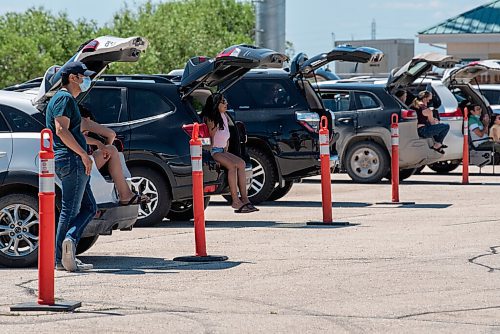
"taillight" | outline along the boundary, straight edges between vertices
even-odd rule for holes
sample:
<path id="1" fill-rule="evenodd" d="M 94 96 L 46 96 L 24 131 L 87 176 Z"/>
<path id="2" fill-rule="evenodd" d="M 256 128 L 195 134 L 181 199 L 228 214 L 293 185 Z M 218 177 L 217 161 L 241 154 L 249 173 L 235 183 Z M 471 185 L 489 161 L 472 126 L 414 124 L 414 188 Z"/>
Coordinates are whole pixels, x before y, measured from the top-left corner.
<path id="1" fill-rule="evenodd" d="M 416 111 L 411 109 L 407 110 L 402 110 L 401 113 L 401 118 L 404 119 L 415 119 L 417 118 Z"/>
<path id="2" fill-rule="evenodd" d="M 203 146 L 207 146 L 211 145 L 211 142 L 210 135 L 208 127 L 205 123 L 201 123 L 200 125 L 199 123 L 199 138 L 201 141 Z M 194 124 L 187 124 L 182 126 L 182 128 L 189 137 L 190 138 L 192 137 L 193 127 L 194 129 Z"/>
<path id="3" fill-rule="evenodd" d="M 320 118 L 318 114 L 313 112 L 296 112 L 296 118 L 299 123 L 300 124 L 305 127 L 308 131 L 316 133 L 320 130 L 319 129 Z"/>
<path id="4" fill-rule="evenodd" d="M 204 193 L 212 193 L 216 191 L 217 187 L 216 185 L 206 185 L 208 186 L 204 186 Z"/>
<path id="5" fill-rule="evenodd" d="M 99 44 L 100 43 L 96 40 L 93 40 L 87 44 L 82 50 L 82 53 L 90 52 L 94 52 L 97 48 Z"/>
<path id="6" fill-rule="evenodd" d="M 450 112 L 439 113 L 439 116 L 442 117 L 463 117 L 462 109 L 458 108 L 454 111 Z"/>

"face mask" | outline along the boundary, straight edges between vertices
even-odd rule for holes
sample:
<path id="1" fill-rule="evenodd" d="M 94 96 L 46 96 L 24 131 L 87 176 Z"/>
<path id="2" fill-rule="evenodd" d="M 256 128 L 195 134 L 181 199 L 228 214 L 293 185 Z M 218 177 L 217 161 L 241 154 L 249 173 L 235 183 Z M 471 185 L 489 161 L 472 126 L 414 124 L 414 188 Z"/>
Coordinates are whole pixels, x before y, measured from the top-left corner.
<path id="1" fill-rule="evenodd" d="M 90 77 L 83 77 L 83 82 L 79 84 L 80 88 L 82 92 L 86 92 L 90 87 L 91 85 L 91 81 Z"/>

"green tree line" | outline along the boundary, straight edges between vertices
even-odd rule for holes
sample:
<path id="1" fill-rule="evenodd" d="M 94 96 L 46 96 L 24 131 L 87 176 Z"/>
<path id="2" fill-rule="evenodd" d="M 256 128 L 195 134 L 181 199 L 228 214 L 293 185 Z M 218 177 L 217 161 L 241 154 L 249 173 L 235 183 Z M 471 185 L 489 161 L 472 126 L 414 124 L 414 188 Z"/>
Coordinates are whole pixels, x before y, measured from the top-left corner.
<path id="1" fill-rule="evenodd" d="M 16 84 L 43 75 L 47 68 L 55 64 L 62 65 L 75 53 L 79 45 L 88 40 L 98 36 L 109 35 L 124 37 L 139 35 L 147 38 L 150 42 L 150 46 L 139 62 L 132 64 L 125 63 L 112 65 L 109 73 L 166 73 L 175 68 L 181 68 L 190 57 L 197 55 L 213 56 L 227 46 L 242 43 L 253 43 L 255 16 L 251 2 L 238 2 L 234 0 L 181 0 L 155 4 L 148 2 L 136 8 L 126 6 L 114 14 L 110 23 L 100 26 L 94 21 L 80 19 L 75 22 L 69 19 L 66 12 L 54 14 L 42 7 L 30 9 L 23 13 L 8 13 L 0 17 L 0 87 Z"/>

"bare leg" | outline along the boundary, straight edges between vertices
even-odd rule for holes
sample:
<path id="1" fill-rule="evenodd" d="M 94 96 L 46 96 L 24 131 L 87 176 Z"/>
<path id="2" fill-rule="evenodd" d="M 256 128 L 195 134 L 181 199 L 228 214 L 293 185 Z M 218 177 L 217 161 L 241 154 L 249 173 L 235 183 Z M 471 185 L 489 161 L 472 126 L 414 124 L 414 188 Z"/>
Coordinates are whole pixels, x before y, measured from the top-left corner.
<path id="1" fill-rule="evenodd" d="M 98 150 L 94 151 L 93 155 L 96 165 L 98 169 L 102 167 L 108 161 L 108 169 L 111 176 L 115 184 L 121 202 L 126 202 L 130 200 L 134 195 L 127 183 L 123 172 L 118 152 L 115 146 L 111 145 L 106 146 L 112 153 L 105 159 L 102 151 Z"/>
<path id="2" fill-rule="evenodd" d="M 219 163 L 228 170 L 228 181 L 231 194 L 232 202 L 232 208 L 238 209 L 245 203 L 242 203 L 238 196 L 237 177 L 237 167 L 232 159 L 231 154 L 226 152 L 218 153 L 213 155 L 214 160 Z"/>

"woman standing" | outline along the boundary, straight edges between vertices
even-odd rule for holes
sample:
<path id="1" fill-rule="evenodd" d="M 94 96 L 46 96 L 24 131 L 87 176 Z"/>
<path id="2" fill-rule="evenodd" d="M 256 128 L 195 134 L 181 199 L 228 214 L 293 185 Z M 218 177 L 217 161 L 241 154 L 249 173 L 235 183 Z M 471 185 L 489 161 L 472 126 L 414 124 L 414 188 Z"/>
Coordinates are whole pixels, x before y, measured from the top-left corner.
<path id="1" fill-rule="evenodd" d="M 207 100 L 201 115 L 209 129 L 212 145 L 211 150 L 211 154 L 215 161 L 217 162 L 228 170 L 228 181 L 232 199 L 232 206 L 235 210 L 235 213 L 246 213 L 258 211 L 251 203 L 247 196 L 245 170 L 245 162 L 237 156 L 231 153 L 227 152 L 228 142 L 230 135 L 228 123 L 228 116 L 226 115 L 227 107 L 227 102 L 222 94 L 217 93 L 210 96 Z M 241 197 L 238 196 L 238 188 Z"/>
<path id="2" fill-rule="evenodd" d="M 420 138 L 434 138 L 434 144 L 430 148 L 441 154 L 446 153 L 443 149 L 448 147 L 442 144 L 450 128 L 448 124 L 440 123 L 439 116 L 434 114 L 434 110 L 428 107 L 428 103 L 432 100 L 432 93 L 428 91 L 421 91 L 411 104 L 412 109 L 416 110 L 417 116 L 417 132 Z"/>

